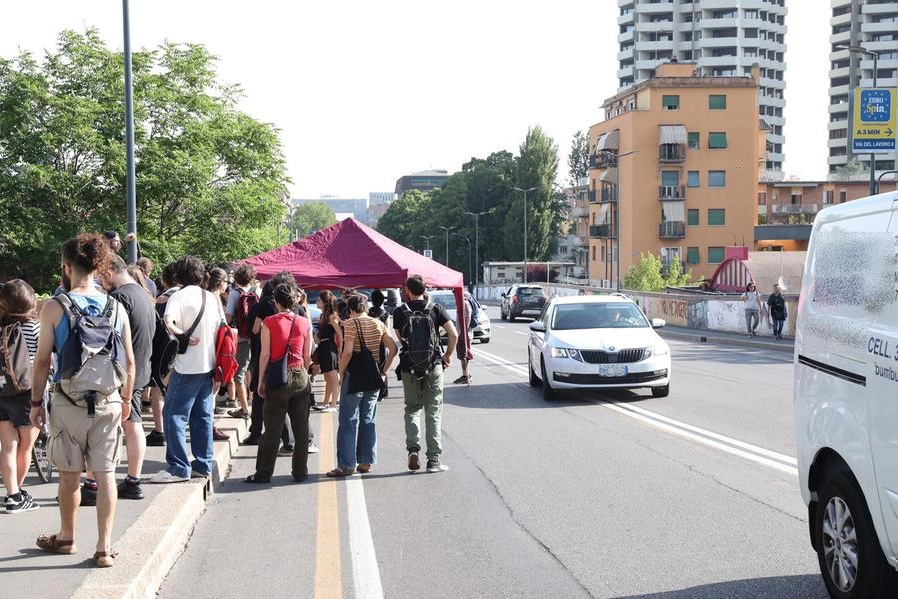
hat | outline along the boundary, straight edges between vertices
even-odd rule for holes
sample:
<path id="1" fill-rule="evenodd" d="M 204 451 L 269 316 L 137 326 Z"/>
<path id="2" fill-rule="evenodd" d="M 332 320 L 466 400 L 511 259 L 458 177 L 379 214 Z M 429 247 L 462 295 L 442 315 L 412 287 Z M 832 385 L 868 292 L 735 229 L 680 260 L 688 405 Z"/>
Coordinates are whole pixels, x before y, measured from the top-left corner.
<path id="1" fill-rule="evenodd" d="M 103 232 L 103 236 L 107 239 L 111 240 L 120 239 L 118 232 L 117 232 L 113 230 L 108 230 Z"/>

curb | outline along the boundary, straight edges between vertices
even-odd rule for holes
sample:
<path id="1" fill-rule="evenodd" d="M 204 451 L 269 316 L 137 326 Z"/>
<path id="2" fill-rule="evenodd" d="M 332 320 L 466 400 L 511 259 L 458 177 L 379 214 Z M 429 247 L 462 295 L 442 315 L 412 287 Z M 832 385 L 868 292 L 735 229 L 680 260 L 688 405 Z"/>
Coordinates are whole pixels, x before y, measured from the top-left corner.
<path id="1" fill-rule="evenodd" d="M 214 442 L 212 477 L 205 479 L 196 479 L 183 483 L 170 484 L 152 500 L 140 516 L 125 531 L 115 543 L 115 549 L 120 553 L 113 568 L 93 569 L 81 585 L 71 596 L 78 599 L 154 599 L 165 578 L 187 545 L 195 524 L 203 514 L 216 486 L 221 484 L 229 472 L 231 459 L 239 447 L 239 439 L 248 432 L 247 423 L 241 419 L 217 418 L 214 424 L 232 436 L 227 442 Z"/>
<path id="2" fill-rule="evenodd" d="M 745 346 L 778 351 L 786 353 L 794 353 L 794 342 L 791 340 L 787 340 L 782 343 L 760 339 L 743 339 L 735 337 L 715 335 L 714 332 L 697 332 L 673 331 L 662 329 L 657 332 L 664 338 L 672 338 L 695 342 L 696 343 L 718 343 L 736 346 Z"/>

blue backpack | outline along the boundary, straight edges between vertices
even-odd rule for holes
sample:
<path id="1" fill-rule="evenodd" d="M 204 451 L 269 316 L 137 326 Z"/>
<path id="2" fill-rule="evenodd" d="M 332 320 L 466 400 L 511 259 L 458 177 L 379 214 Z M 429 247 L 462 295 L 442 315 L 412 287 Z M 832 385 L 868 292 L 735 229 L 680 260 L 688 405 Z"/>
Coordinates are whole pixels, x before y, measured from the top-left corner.
<path id="1" fill-rule="evenodd" d="M 478 326 L 479 326 L 479 322 L 477 318 L 478 307 L 476 301 L 471 298 L 465 298 L 470 307 L 470 318 L 468 330 L 472 330 Z"/>

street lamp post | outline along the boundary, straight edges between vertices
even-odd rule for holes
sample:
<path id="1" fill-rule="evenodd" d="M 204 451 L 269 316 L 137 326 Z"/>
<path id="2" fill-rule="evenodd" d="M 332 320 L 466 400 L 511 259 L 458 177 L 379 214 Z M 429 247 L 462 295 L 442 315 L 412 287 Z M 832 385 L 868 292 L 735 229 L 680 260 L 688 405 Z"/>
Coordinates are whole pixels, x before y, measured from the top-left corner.
<path id="1" fill-rule="evenodd" d="M 526 189 L 522 189 L 517 187 L 513 187 L 510 189 L 523 193 L 524 205 L 524 243 L 523 266 L 523 282 L 527 284 L 527 244 L 528 220 L 527 197 L 528 192 L 536 190 L 538 187 L 533 187 Z"/>
<path id="2" fill-rule="evenodd" d="M 470 238 L 460 233 L 456 233 L 454 234 L 460 237 L 466 241 L 468 246 L 468 272 L 471 273 L 471 243 Z M 472 279 L 468 279 L 469 283 Z"/>
<path id="3" fill-rule="evenodd" d="M 478 284 L 480 267 L 479 258 L 479 217 L 488 213 L 491 211 L 474 212 L 466 211 L 466 214 L 474 216 L 475 220 L 475 241 L 474 248 L 475 258 L 474 263 L 477 269 L 474 273 L 473 277 L 475 286 Z"/>
<path id="4" fill-rule="evenodd" d="M 124 45 L 123 49 L 125 77 L 125 108 L 126 130 L 126 193 L 127 233 L 136 235 L 136 198 L 133 101 L 132 57 L 131 57 L 129 0 L 123 0 L 122 4 Z M 132 237 L 127 246 L 127 257 L 129 265 L 137 262 L 137 241 Z"/>
<path id="5" fill-rule="evenodd" d="M 876 89 L 878 81 L 878 52 L 872 51 L 858 45 L 840 44 L 836 44 L 835 47 L 848 50 L 849 52 L 860 53 L 872 56 L 873 60 L 873 66 L 872 87 Z M 875 163 L 876 153 L 870 152 L 870 174 L 869 185 L 870 196 L 878 193 L 878 182 L 875 173 Z M 859 110 L 859 107 L 855 106 L 853 110 Z"/>
<path id="6" fill-rule="evenodd" d="M 421 238 L 425 240 L 426 246 L 425 250 L 426 249 L 430 250 L 430 244 L 429 246 L 430 241 L 435 235 L 426 236 L 422 235 L 421 234 Z"/>
<path id="7" fill-rule="evenodd" d="M 449 231 L 455 229 L 455 226 L 450 227 L 438 226 L 445 231 L 445 251 L 446 249 L 445 258 L 445 265 L 448 266 L 448 239 Z"/>

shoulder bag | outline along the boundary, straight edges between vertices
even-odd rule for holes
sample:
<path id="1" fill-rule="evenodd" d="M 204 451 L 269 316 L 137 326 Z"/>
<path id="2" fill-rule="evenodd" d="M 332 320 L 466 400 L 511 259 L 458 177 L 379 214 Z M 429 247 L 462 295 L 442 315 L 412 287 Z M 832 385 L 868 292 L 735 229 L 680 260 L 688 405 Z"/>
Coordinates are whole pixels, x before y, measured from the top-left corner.
<path id="1" fill-rule="evenodd" d="M 349 376 L 347 387 L 348 393 L 357 393 L 365 391 L 380 390 L 384 383 L 380 368 L 374 359 L 373 355 L 366 346 L 358 319 L 355 322 L 359 338 L 360 351 L 353 354 L 347 368 Z"/>
<path id="2" fill-rule="evenodd" d="M 288 381 L 288 369 L 290 353 L 290 342 L 295 325 L 297 316 L 293 315 L 291 322 L 291 326 L 286 339 L 286 348 L 284 356 L 280 360 L 269 361 L 266 371 L 265 382 L 268 389 L 280 388 L 286 385 Z"/>

